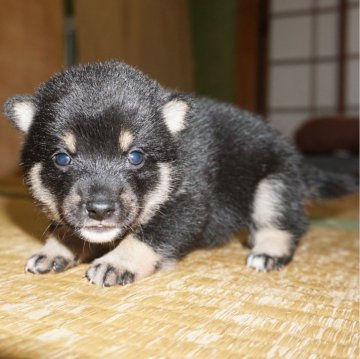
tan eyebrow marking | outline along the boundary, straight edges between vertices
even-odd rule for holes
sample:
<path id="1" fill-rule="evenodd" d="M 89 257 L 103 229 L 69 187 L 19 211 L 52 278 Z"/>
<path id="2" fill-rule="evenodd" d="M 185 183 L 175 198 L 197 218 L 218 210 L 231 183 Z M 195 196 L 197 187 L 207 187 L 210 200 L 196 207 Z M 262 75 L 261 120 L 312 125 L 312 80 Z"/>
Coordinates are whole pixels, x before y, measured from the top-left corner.
<path id="1" fill-rule="evenodd" d="M 76 139 L 73 133 L 72 132 L 68 132 L 63 136 L 63 140 L 67 147 L 70 152 L 75 153 L 76 153 Z"/>
<path id="2" fill-rule="evenodd" d="M 124 130 L 120 133 L 119 138 L 119 145 L 121 149 L 121 150 L 125 152 L 129 150 L 134 140 L 134 136 L 133 135 L 130 131 L 126 130 Z"/>

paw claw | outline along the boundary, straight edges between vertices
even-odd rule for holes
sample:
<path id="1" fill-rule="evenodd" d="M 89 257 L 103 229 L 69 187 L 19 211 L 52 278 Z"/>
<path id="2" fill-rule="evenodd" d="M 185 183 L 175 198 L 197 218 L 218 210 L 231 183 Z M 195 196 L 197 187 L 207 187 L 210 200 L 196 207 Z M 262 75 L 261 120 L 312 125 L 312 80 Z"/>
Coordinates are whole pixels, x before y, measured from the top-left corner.
<path id="1" fill-rule="evenodd" d="M 73 260 L 66 258 L 62 256 L 49 256 L 42 253 L 32 255 L 30 258 L 29 258 L 25 267 L 25 272 L 36 274 L 45 274 L 51 272 L 59 273 L 76 264 Z"/>
<path id="2" fill-rule="evenodd" d="M 55 272 L 61 272 L 65 270 L 69 265 L 69 261 L 65 258 L 60 256 L 56 256 L 53 260 L 52 266 L 52 270 Z"/>
<path id="3" fill-rule="evenodd" d="M 267 272 L 273 270 L 279 270 L 283 268 L 286 264 L 290 262 L 291 258 L 291 256 L 286 256 L 280 257 L 272 256 L 265 254 L 255 254 L 253 253 L 248 256 L 247 261 L 247 266 L 248 266 L 254 269 L 258 272 Z"/>
<path id="4" fill-rule="evenodd" d="M 134 282 L 135 278 L 135 274 L 131 272 L 126 270 L 120 277 L 119 280 L 119 284 L 124 285 L 130 284 L 130 283 Z"/>
<path id="5" fill-rule="evenodd" d="M 107 287 L 114 286 L 118 284 L 123 285 L 129 284 L 135 280 L 135 274 L 127 270 L 121 266 L 105 262 L 95 263 L 87 270 L 85 276 L 91 284 L 95 284 L 101 287 Z"/>

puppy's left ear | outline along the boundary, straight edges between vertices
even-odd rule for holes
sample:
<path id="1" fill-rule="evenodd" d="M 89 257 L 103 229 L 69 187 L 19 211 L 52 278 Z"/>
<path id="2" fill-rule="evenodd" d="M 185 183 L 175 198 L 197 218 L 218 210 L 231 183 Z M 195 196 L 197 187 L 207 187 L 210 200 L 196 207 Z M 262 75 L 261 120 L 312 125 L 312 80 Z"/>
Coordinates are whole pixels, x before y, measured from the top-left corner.
<path id="1" fill-rule="evenodd" d="M 5 102 L 4 109 L 4 113 L 7 118 L 13 123 L 15 127 L 25 134 L 27 133 L 33 121 L 36 110 L 36 106 L 35 104 L 34 97 L 30 96 L 17 96 L 10 98 Z"/>
<path id="2" fill-rule="evenodd" d="M 185 96 L 174 96 L 166 102 L 163 106 L 161 110 L 162 115 L 166 125 L 170 132 L 175 135 L 186 127 L 186 121 L 189 113 L 190 107 L 190 100 L 185 98 Z"/>

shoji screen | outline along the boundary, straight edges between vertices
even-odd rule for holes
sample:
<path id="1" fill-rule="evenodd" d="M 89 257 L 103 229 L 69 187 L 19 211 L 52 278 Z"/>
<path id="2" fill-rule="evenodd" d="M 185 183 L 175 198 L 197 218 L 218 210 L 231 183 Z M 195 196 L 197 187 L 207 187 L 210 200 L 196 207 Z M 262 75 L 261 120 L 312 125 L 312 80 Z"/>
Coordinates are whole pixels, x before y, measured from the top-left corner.
<path id="1" fill-rule="evenodd" d="M 267 106 L 268 116 L 272 124 L 286 134 L 291 137 L 301 123 L 310 117 L 337 114 L 357 114 L 359 103 L 359 73 L 358 69 L 359 53 L 359 36 L 358 32 L 359 24 L 359 1 L 339 0 L 271 0 L 269 15 L 269 30 L 268 93 Z"/>

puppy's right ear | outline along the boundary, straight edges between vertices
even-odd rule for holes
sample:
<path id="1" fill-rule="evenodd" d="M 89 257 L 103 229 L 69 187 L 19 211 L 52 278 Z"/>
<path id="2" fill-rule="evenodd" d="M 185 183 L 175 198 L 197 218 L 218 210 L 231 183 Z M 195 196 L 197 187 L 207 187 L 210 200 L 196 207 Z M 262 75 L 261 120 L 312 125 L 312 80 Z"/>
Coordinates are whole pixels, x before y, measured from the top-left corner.
<path id="1" fill-rule="evenodd" d="M 36 110 L 36 106 L 35 104 L 34 97 L 30 96 L 17 96 L 10 98 L 5 102 L 4 109 L 4 113 L 7 118 L 15 125 L 15 127 L 25 134 L 27 133 L 33 121 Z"/>

